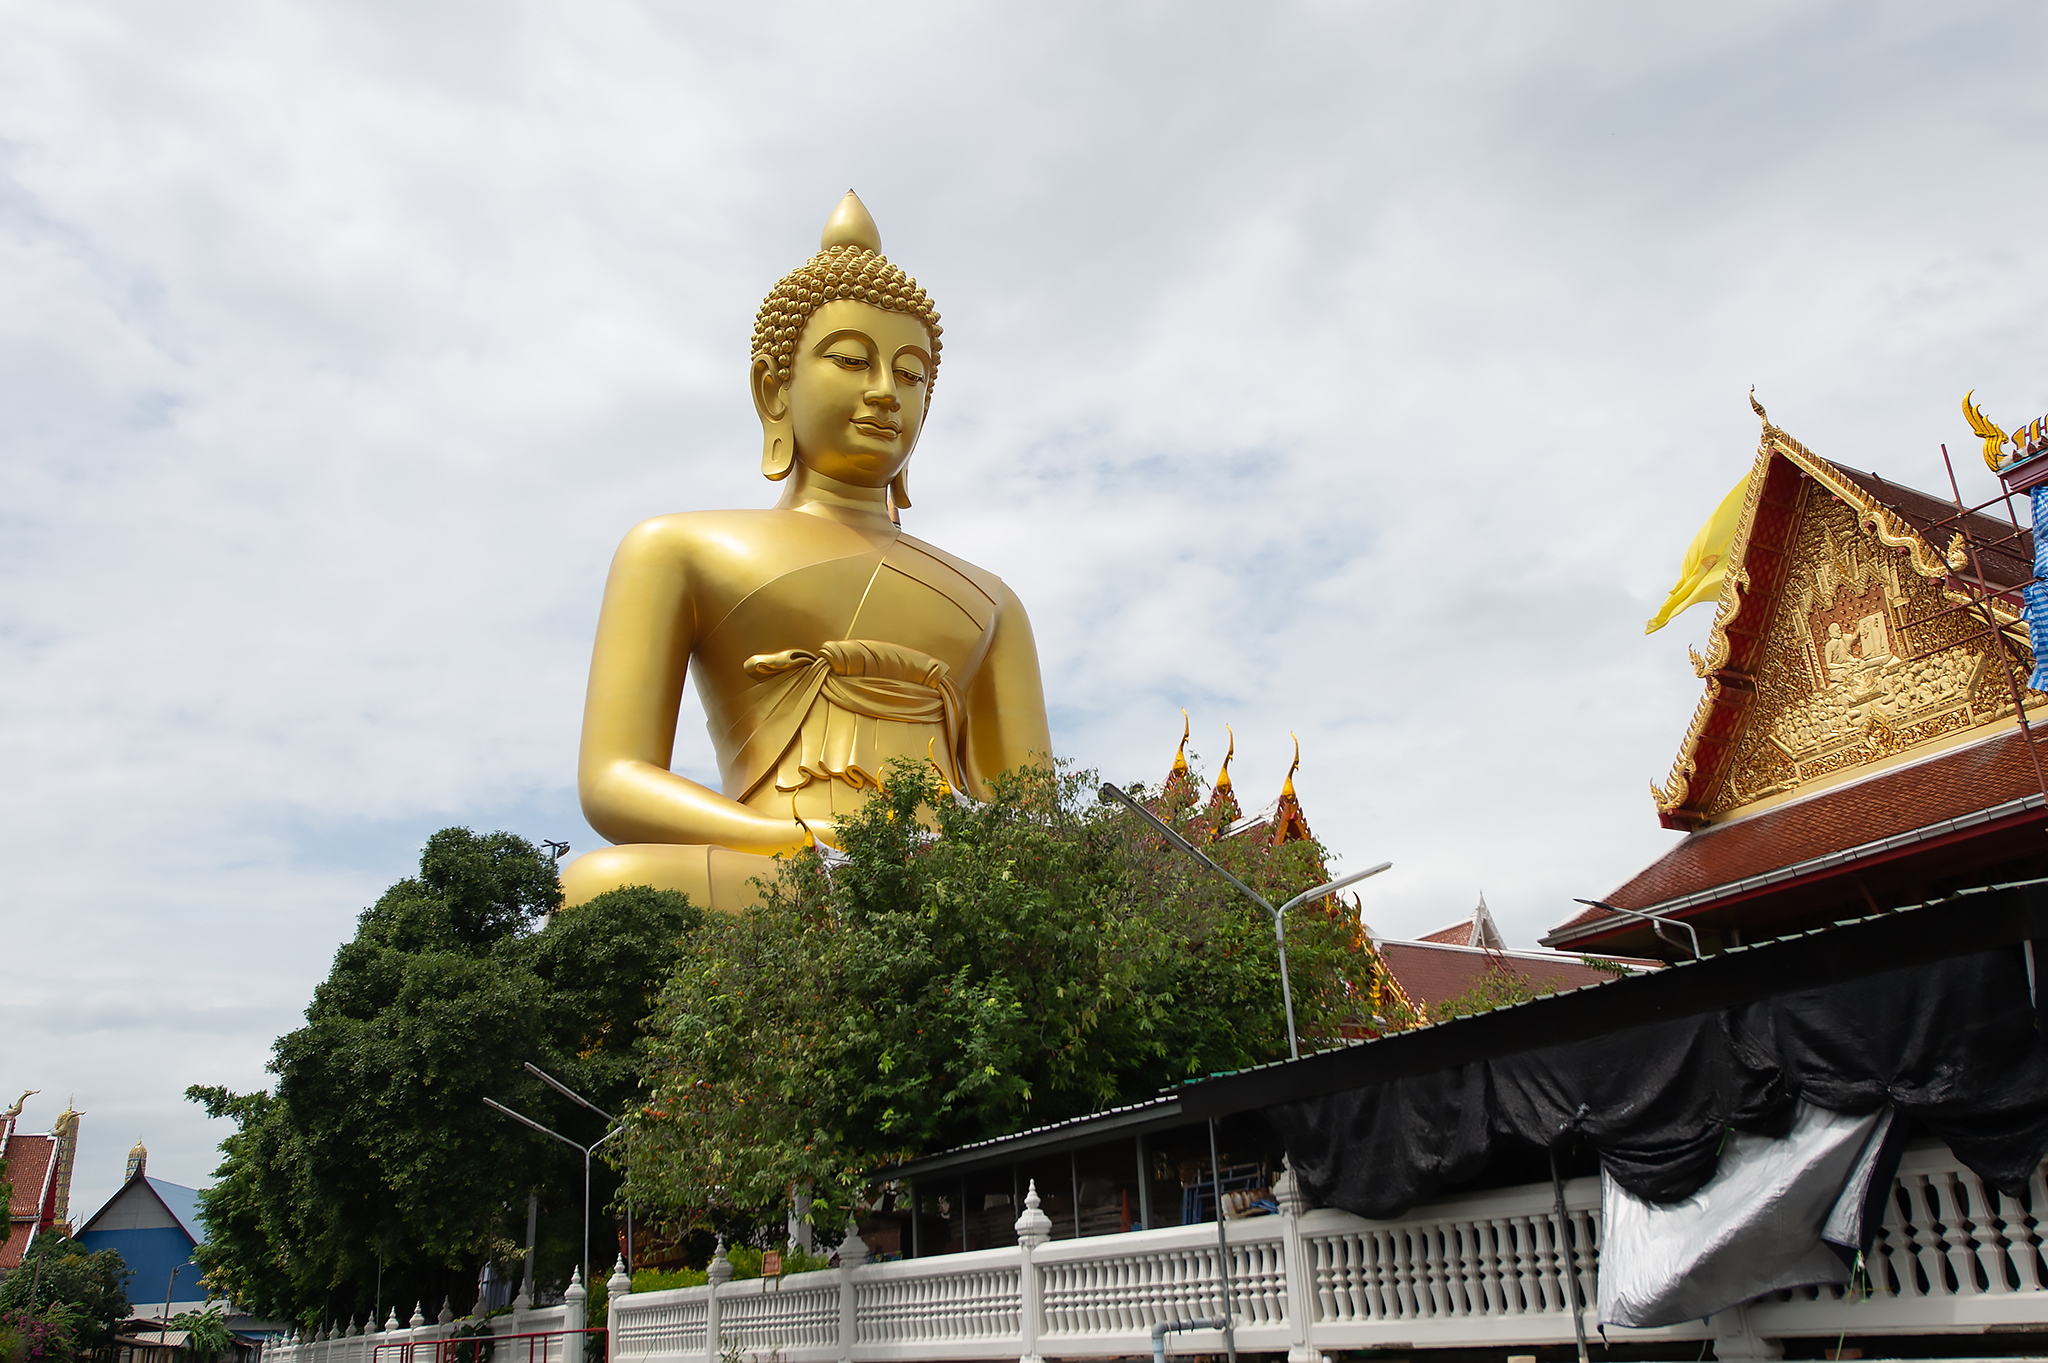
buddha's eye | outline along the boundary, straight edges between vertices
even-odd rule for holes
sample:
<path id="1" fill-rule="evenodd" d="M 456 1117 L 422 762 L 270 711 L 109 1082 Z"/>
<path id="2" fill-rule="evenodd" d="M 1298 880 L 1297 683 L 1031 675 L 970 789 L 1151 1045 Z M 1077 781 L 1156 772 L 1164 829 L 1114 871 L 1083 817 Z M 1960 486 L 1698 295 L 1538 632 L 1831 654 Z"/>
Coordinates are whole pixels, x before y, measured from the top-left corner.
<path id="1" fill-rule="evenodd" d="M 898 369 L 896 373 L 899 380 L 907 385 L 915 385 L 922 384 L 925 380 L 925 376 L 921 373 L 904 369 Z"/>
<path id="2" fill-rule="evenodd" d="M 839 352 L 828 352 L 824 358 L 848 370 L 865 370 L 868 366 L 868 361 L 865 355 L 857 356 Z"/>

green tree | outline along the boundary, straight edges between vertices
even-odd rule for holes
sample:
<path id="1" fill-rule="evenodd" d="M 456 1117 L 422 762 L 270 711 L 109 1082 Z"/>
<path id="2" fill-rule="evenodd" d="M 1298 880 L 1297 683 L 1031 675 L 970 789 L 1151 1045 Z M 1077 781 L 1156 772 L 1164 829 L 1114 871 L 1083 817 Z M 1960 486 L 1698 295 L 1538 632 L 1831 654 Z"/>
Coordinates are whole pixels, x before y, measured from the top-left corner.
<path id="1" fill-rule="evenodd" d="M 110 1345 L 115 1328 L 129 1316 L 129 1302 L 124 1288 L 130 1272 L 120 1253 L 111 1249 L 92 1252 L 61 1232 L 45 1231 L 32 1242 L 21 1264 L 0 1283 L 0 1315 L 40 1320 L 67 1335 L 81 1354 L 94 1353 Z"/>
<path id="2" fill-rule="evenodd" d="M 187 1359 L 218 1359 L 233 1350 L 234 1339 L 226 1323 L 224 1307 L 217 1302 L 201 1310 L 178 1313 L 169 1323 L 170 1329 L 188 1331 Z"/>
<path id="3" fill-rule="evenodd" d="M 634 1194 L 687 1225 L 734 1225 L 779 1206 L 795 1186 L 809 1186 L 819 1222 L 844 1216 L 869 1170 L 885 1161 L 1089 1112 L 1204 1073 L 1284 1056 L 1285 1026 L 1270 919 L 1119 807 L 1097 803 L 1093 775 L 1029 767 L 1000 777 L 986 805 L 948 799 L 929 768 L 894 764 L 877 796 L 838 826 L 848 861 L 831 872 L 815 857 L 790 858 L 758 907 L 714 919 L 692 938 L 649 1026 L 650 1100 L 629 1135 Z M 1368 1021 L 1377 962 L 1353 915 L 1326 905 L 1297 912 L 1287 926 L 1298 1021 L 1311 1045 Z M 1324 853 L 1309 841 L 1275 846 L 1241 838 L 1213 845 L 1218 859 L 1276 902 L 1318 882 Z M 1192 811 L 1168 810 L 1185 827 Z"/>
<path id="4" fill-rule="evenodd" d="M 355 1318 L 369 1309 L 381 1275 L 383 1310 L 450 1297 L 466 1308 L 483 1259 L 504 1260 L 523 1234 L 527 1194 L 538 1189 L 550 1214 L 548 1251 L 563 1268 L 580 1254 L 581 1161 L 574 1153 L 487 1108 L 481 1098 L 494 1097 L 569 1135 L 592 1139 L 603 1130 L 594 1115 L 560 1098 L 521 1068 L 531 1060 L 613 1112 L 633 1104 L 638 1089 L 634 1045 L 644 1015 L 701 913 L 679 894 L 643 889 L 615 891 L 569 913 L 551 914 L 561 897 L 551 861 L 516 835 L 448 829 L 428 840 L 418 875 L 393 885 L 364 915 L 307 1009 L 305 1025 L 277 1041 L 271 1067 L 274 1091 L 240 1094 L 201 1085 L 187 1093 L 212 1115 L 234 1119 L 214 1188 L 201 1196 L 209 1241 L 196 1252 L 210 1288 L 260 1313 L 314 1323 Z"/>

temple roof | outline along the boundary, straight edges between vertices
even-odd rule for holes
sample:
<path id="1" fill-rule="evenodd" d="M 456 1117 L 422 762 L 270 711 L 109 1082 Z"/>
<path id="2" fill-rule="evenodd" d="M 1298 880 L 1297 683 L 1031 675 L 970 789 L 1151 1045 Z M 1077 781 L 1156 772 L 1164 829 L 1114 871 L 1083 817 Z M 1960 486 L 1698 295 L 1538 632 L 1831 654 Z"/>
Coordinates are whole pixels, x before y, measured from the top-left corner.
<path id="1" fill-rule="evenodd" d="M 1432 1009 L 1471 990 L 1489 972 L 1505 970 L 1524 976 L 1536 987 L 1552 986 L 1554 993 L 1609 981 L 1615 975 L 1589 966 L 1576 956 L 1560 952 L 1492 949 L 1433 941 L 1382 939 L 1374 944 L 1403 994 L 1415 1003 Z"/>
<path id="2" fill-rule="evenodd" d="M 1490 913 L 1482 892 L 1472 914 L 1467 920 L 1422 936 L 1419 941 L 1501 950 L 1505 950 L 1505 941 Z"/>
<path id="3" fill-rule="evenodd" d="M 1822 459 L 1764 418 L 1762 436 L 1729 554 L 1725 583 L 1704 654 L 1692 654 L 1706 689 L 1666 784 L 1652 789 L 1662 823 L 1688 831 L 1733 817 L 1815 781 L 1919 747 L 1953 745 L 1971 729 L 2011 711 L 2008 683 L 1996 675 L 1996 648 L 1973 618 L 1950 609 L 1969 601 L 1967 569 L 1951 568 L 1948 543 L 1958 522 L 1956 504 Z M 1992 593 L 2006 593 L 2030 574 L 2031 538 L 2004 521 L 1979 514 L 1964 521 L 1978 545 L 1984 583 Z M 1991 596 L 2012 657 L 2030 664 L 2016 598 Z M 1912 668 L 1944 674 L 1927 683 L 1941 694 L 1917 695 Z M 1890 687 L 1882 696 L 1858 687 Z"/>
<path id="4" fill-rule="evenodd" d="M 1696 832 L 1603 898 L 1617 906 L 1689 916 L 1750 905 L 1742 915 L 1759 932 L 1771 926 L 1769 897 L 1829 877 L 1858 872 L 1911 857 L 1930 859 L 1952 841 L 2026 829 L 2039 845 L 2040 810 L 2047 804 L 2019 731 L 2009 730 L 1777 806 L 1756 815 Z M 1541 940 L 1550 947 L 1584 946 L 1621 929 L 1640 929 L 1640 922 L 1590 907 L 1558 924 Z M 1803 906 L 1788 902 L 1782 906 L 1784 917 L 1794 917 Z M 1866 908 L 1892 907 L 1869 900 Z"/>
<path id="5" fill-rule="evenodd" d="M 2032 576 L 2032 536 L 2004 517 L 1960 513 L 1956 503 L 1820 457 L 1770 422 L 1759 405 L 1762 434 L 1729 553 L 1726 579 L 1705 652 L 1692 658 L 1706 687 L 1666 784 L 1652 789 L 1661 822 L 1689 836 L 1605 897 L 1607 904 L 1687 917 L 1703 928 L 1755 935 L 1848 903 L 1861 913 L 1908 895 L 1932 897 L 1970 873 L 2029 851 L 2009 839 L 2014 821 L 2039 825 L 2044 780 L 2015 727 L 2013 693 L 2033 662 L 2016 589 Z M 1561 922 L 1542 939 L 1548 947 L 1644 940 L 1645 923 L 1594 906 Z M 1999 627 L 1995 636 L 1971 604 L 1976 589 Z M 1882 863 L 1889 869 L 1875 888 L 1860 873 Z M 2030 712 L 2048 697 L 2023 690 Z"/>

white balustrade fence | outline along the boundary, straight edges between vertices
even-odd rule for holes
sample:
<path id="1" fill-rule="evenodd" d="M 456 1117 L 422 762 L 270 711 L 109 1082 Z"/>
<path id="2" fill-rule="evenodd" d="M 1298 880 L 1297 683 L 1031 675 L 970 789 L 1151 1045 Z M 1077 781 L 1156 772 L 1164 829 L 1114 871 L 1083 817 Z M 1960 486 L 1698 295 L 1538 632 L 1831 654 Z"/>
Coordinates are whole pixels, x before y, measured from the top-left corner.
<path id="1" fill-rule="evenodd" d="M 1048 1242 L 1035 1198 L 1028 1200 L 1017 1246 L 889 1263 L 865 1263 L 865 1247 L 851 1236 L 835 1270 L 739 1282 L 634 1295 L 622 1274 L 612 1280 L 609 1363 L 714 1363 L 735 1353 L 750 1363 L 866 1363 L 892 1360 L 1040 1359 L 1148 1355 L 1153 1324 L 1217 1317 L 1221 1300 L 1216 1226 L 1207 1224 Z M 1314 1363 L 1323 1350 L 1570 1345 L 1574 1278 L 1589 1337 L 1594 1335 L 1601 1232 L 1599 1181 L 1579 1178 L 1564 1185 L 1569 1232 L 1560 1236 L 1550 1184 L 1460 1194 L 1388 1222 L 1301 1207 L 1289 1174 L 1275 1188 L 1281 1215 L 1226 1222 L 1229 1293 L 1236 1348 L 1244 1352 L 1287 1353 L 1291 1363 Z M 1607 1331 L 1610 1341 L 1693 1341 L 1688 1358 L 1710 1337 L 1721 1361 L 1770 1356 L 1773 1337 L 1947 1333 L 2048 1326 L 2048 1265 L 2043 1258 L 2048 1185 L 2038 1171 L 2022 1204 L 1986 1188 L 1942 1147 L 1908 1152 L 1869 1261 L 1870 1293 L 1830 1287 L 1782 1293 L 1676 1328 Z M 1224 1333 L 1211 1329 L 1169 1335 L 1173 1353 L 1221 1353 Z M 308 1356 L 275 1363 L 374 1363 L 368 1358 Z"/>
<path id="2" fill-rule="evenodd" d="M 445 1315 L 439 1321 L 428 1321 L 417 1305 L 409 1323 L 401 1323 L 395 1309 L 383 1325 L 347 1326 L 307 1334 L 295 1332 L 265 1345 L 261 1352 L 262 1363 L 449 1363 L 460 1358 L 492 1363 L 600 1363 L 606 1341 L 600 1337 L 592 1348 L 584 1331 L 587 1294 L 578 1279 L 571 1284 L 565 1304 L 547 1308 L 521 1309 L 490 1319 L 488 1336 L 473 1336 L 464 1329 L 470 1322 L 457 1322 Z M 701 1307 L 694 1355 L 701 1356 L 703 1336 Z"/>
<path id="3" fill-rule="evenodd" d="M 622 1272 L 612 1278 L 607 1340 L 610 1363 L 713 1363 L 735 1354 L 751 1363 L 1081 1358 L 1149 1354 L 1151 1326 L 1222 1314 L 1214 1223 L 1051 1242 L 1033 1198 L 1014 1247 L 874 1264 L 850 1237 L 838 1268 L 771 1280 L 727 1281 L 729 1265 L 714 1263 L 713 1286 L 634 1294 Z M 1230 1306 L 1237 1349 L 1313 1363 L 1324 1350 L 1561 1345 L 1573 1342 L 1572 1280 L 1594 1335 L 1601 1229 L 1597 1179 L 1565 1184 L 1568 1233 L 1561 1236 L 1548 1183 L 1458 1195 L 1385 1222 L 1301 1206 L 1285 1173 L 1275 1190 L 1282 1214 L 1225 1223 Z M 1691 1341 L 1687 1359 L 1711 1336 L 1721 1361 L 1768 1356 L 1774 1338 L 1966 1333 L 2048 1327 L 2048 1182 L 2038 1170 L 2022 1201 L 1996 1193 L 1940 1147 L 1908 1151 L 1867 1263 L 1869 1284 L 1778 1293 L 1699 1322 L 1658 1330 L 1608 1330 L 1610 1341 Z M 444 1363 L 454 1324 L 428 1323 L 416 1312 L 411 1323 L 272 1343 L 264 1363 Z M 491 1363 L 598 1363 L 598 1347 L 584 1348 L 581 1284 L 566 1305 L 495 1318 Z M 1221 1353 L 1223 1332 L 1197 1329 L 1168 1336 L 1173 1353 Z"/>

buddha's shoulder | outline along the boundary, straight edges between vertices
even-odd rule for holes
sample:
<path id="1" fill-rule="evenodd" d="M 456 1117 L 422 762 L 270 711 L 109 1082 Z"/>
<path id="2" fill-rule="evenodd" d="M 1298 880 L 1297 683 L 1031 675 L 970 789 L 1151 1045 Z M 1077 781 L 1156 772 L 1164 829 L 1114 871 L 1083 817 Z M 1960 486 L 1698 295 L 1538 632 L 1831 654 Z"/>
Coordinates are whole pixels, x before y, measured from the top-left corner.
<path id="1" fill-rule="evenodd" d="M 743 509 L 677 512 L 651 518 L 633 527 L 622 541 L 620 554 L 682 560 L 686 562 L 758 557 L 763 551 L 794 550 L 806 554 L 859 552 L 869 542 L 855 530 L 812 516 L 779 509 Z"/>
<path id="2" fill-rule="evenodd" d="M 1014 600 L 1014 596 L 999 576 L 992 572 L 913 536 L 904 533 L 899 542 L 905 547 L 928 556 L 969 580 L 994 600 L 1002 601 Z"/>

